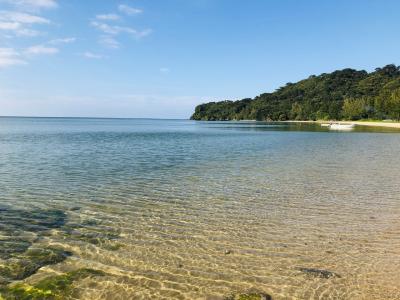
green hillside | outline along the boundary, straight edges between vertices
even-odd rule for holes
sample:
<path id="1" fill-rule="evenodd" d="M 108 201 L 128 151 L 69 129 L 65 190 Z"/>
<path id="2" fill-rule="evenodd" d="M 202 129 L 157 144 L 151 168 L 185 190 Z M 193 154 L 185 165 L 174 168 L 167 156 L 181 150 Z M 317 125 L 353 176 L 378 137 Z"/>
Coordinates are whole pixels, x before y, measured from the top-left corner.
<path id="1" fill-rule="evenodd" d="M 392 64 L 382 68 L 378 68 L 373 72 L 359 71 L 352 69 L 346 69 L 335 71 L 331 73 L 324 73 L 318 76 L 313 75 L 296 83 L 289 83 L 273 92 L 261 94 L 253 99 L 249 98 L 235 101 L 229 101 L 211 102 L 197 106 L 191 120 L 262 120 L 271 121 L 332 119 L 336 120 L 345 119 L 353 120 L 364 119 L 391 119 L 400 120 L 400 67 Z"/>

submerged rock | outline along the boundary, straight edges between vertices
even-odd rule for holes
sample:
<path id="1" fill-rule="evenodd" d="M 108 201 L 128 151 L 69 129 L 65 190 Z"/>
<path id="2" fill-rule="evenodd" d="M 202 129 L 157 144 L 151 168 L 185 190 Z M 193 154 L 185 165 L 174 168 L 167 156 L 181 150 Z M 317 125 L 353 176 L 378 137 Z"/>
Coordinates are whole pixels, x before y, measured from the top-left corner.
<path id="1" fill-rule="evenodd" d="M 55 228 L 59 228 L 65 224 L 67 217 L 63 211 L 59 210 L 24 210 L 14 209 L 2 207 L 0 210 L 0 231 L 9 232 L 19 231 L 23 231 L 34 232 L 43 231 Z"/>
<path id="2" fill-rule="evenodd" d="M 340 278 L 341 277 L 340 275 L 330 271 L 326 270 L 311 268 L 299 268 L 300 271 L 307 274 L 312 276 L 317 277 L 328 279 L 334 277 Z"/>
<path id="3" fill-rule="evenodd" d="M 22 238 L 18 236 L 14 237 L 10 236 L 12 237 L 6 237 L 0 238 L 0 259 L 7 259 L 11 257 L 11 256 L 19 253 L 23 253 L 32 245 L 31 241 Z"/>
<path id="4" fill-rule="evenodd" d="M 96 220 L 84 220 L 81 224 L 73 223 L 68 224 L 61 229 L 61 234 L 65 239 L 70 240 L 83 242 L 101 247 L 107 250 L 111 250 L 112 251 L 117 250 L 124 245 L 116 242 L 120 237 L 119 233 L 114 231 L 116 230 L 110 227 L 100 226 L 100 221 Z"/>
<path id="5" fill-rule="evenodd" d="M 14 209 L 7 207 L 0 207 L 0 259 L 8 259 L 14 256 L 14 255 L 24 253 L 31 246 L 34 241 L 42 235 L 45 235 L 48 230 L 62 227 L 66 222 L 66 214 L 60 210 L 26 210 Z"/>
<path id="6" fill-rule="evenodd" d="M 69 256 L 73 253 L 54 248 L 47 248 L 45 249 L 28 249 L 25 253 L 17 255 L 12 258 L 5 261 L 4 265 L 0 266 L 0 276 L 7 280 L 21 280 L 26 278 L 34 274 L 42 267 L 47 265 L 51 265 L 59 263 L 65 260 Z"/>
<path id="7" fill-rule="evenodd" d="M 99 270 L 88 269 L 79 269 L 62 275 L 54 276 L 44 279 L 33 285 L 21 284 L 10 285 L 6 287 L 0 288 L 0 300 L 4 299 L 17 300 L 56 300 L 69 299 L 74 291 L 73 284 L 76 281 L 82 280 L 89 277 L 103 276 L 107 274 Z"/>
<path id="8" fill-rule="evenodd" d="M 111 232 L 103 232 L 99 230 L 93 230 L 89 231 L 85 230 L 87 231 L 75 231 L 70 233 L 71 238 L 87 242 L 88 243 L 96 245 L 102 244 L 109 241 L 118 239 L 119 235 L 115 233 Z"/>
<path id="9" fill-rule="evenodd" d="M 81 207 L 77 206 L 73 206 L 75 207 L 72 207 L 68 210 L 73 211 L 77 211 L 81 209 Z"/>
<path id="10" fill-rule="evenodd" d="M 224 300 L 272 300 L 272 296 L 266 293 L 255 290 L 249 290 L 249 291 L 242 293 L 237 294 L 233 294 L 224 298 Z"/>
<path id="11" fill-rule="evenodd" d="M 36 246 L 43 236 L 54 234 L 65 239 L 79 241 L 102 247 L 110 251 L 116 251 L 124 245 L 115 241 L 121 236 L 110 228 L 97 226 L 101 223 L 97 220 L 86 220 L 81 224 L 68 224 L 67 214 L 62 210 L 50 209 L 39 210 L 41 209 L 26 210 L 0 206 L 0 286 L 6 285 L 13 281 L 26 279 L 35 273 L 44 266 L 60 263 L 73 254 L 58 248 Z M 38 290 L 31 289 L 31 291 L 40 294 Z M 26 299 L 37 299 L 27 297 Z M 42 299 L 42 294 L 38 299 Z M 54 231 L 51 229 L 59 229 Z"/>

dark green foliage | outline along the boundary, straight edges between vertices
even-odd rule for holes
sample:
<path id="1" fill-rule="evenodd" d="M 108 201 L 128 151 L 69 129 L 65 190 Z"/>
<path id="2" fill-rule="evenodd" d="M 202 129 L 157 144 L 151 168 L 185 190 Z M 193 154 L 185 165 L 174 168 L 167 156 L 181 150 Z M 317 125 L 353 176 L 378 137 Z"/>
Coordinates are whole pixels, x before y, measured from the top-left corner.
<path id="1" fill-rule="evenodd" d="M 106 274 L 101 271 L 89 269 L 79 269 L 62 275 L 50 277 L 43 280 L 34 285 L 20 284 L 11 285 L 0 289 L 0 300 L 6 299 L 15 300 L 46 300 L 69 299 L 73 291 L 73 283 L 80 280 L 90 277 L 103 276 Z"/>
<path id="2" fill-rule="evenodd" d="M 272 93 L 266 93 L 251 99 L 246 99 L 234 101 L 211 102 L 197 106 L 191 119 L 196 120 L 247 120 L 245 119 L 268 121 L 333 119 L 360 119 L 364 118 L 379 119 L 391 118 L 400 119 L 399 97 L 400 81 L 400 67 L 393 65 L 388 65 L 383 68 L 379 68 L 370 73 L 350 69 L 346 69 L 316 76 L 311 76 L 307 79 L 294 83 L 289 83 Z M 352 103 L 348 103 L 344 109 L 345 99 L 351 99 Z"/>

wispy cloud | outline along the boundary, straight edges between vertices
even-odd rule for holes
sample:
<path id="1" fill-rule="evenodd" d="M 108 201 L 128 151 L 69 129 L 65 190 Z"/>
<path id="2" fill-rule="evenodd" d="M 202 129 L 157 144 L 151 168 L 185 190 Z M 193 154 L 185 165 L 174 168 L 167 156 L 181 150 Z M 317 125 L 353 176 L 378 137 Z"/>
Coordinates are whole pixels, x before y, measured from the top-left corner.
<path id="1" fill-rule="evenodd" d="M 121 4 L 118 6 L 118 10 L 123 13 L 127 15 L 134 15 L 141 14 L 143 11 L 140 9 L 131 7 L 127 5 Z"/>
<path id="2" fill-rule="evenodd" d="M 0 48 L 0 68 L 9 67 L 9 66 L 26 64 L 26 62 L 22 59 L 21 59 L 20 55 L 15 49 L 11 48 Z"/>
<path id="3" fill-rule="evenodd" d="M 118 7 L 119 15 L 118 13 L 100 14 L 96 15 L 95 18 L 90 21 L 90 25 L 102 33 L 99 38 L 98 42 L 105 47 L 113 49 L 117 49 L 121 47 L 121 44 L 119 40 L 119 35 L 125 34 L 138 39 L 144 38 L 152 33 L 152 29 L 146 29 L 140 30 L 123 24 L 127 19 L 122 15 L 126 15 L 130 16 L 142 13 L 143 11 L 140 9 L 129 6 L 121 3 Z M 113 21 L 121 21 L 117 24 L 113 23 Z"/>
<path id="4" fill-rule="evenodd" d="M 99 38 L 99 43 L 108 48 L 113 49 L 119 49 L 121 45 L 116 39 L 110 36 L 103 36 Z"/>
<path id="5" fill-rule="evenodd" d="M 91 25 L 101 31 L 107 34 L 113 35 L 117 35 L 121 33 L 126 33 L 131 35 L 137 38 L 141 38 L 146 36 L 150 34 L 151 30 L 150 29 L 142 30 L 137 30 L 133 28 L 129 27 L 111 25 L 101 22 L 93 21 L 92 20 Z"/>
<path id="6" fill-rule="evenodd" d="M 121 17 L 119 15 L 115 14 L 98 14 L 100 15 L 96 15 L 96 19 L 100 20 L 111 21 L 115 21 L 120 19 Z"/>
<path id="7" fill-rule="evenodd" d="M 50 47 L 43 45 L 35 45 L 24 49 L 18 50 L 14 48 L 0 48 L 0 68 L 8 67 L 18 65 L 28 64 L 29 59 L 35 56 L 42 55 L 53 55 L 58 53 L 59 49 L 55 47 Z"/>
<path id="8" fill-rule="evenodd" d="M 38 24 L 47 24 L 52 23 L 47 19 L 39 16 L 21 12 L 13 11 L 0 11 L 0 30 L 5 31 L 16 36 L 37 36 L 41 34 L 38 30 L 32 29 L 32 26 Z"/>
<path id="9" fill-rule="evenodd" d="M 115 26 L 109 25 L 105 23 L 94 21 L 92 21 L 91 23 L 91 27 L 92 26 L 99 30 L 105 32 L 103 33 L 111 34 L 115 35 L 120 33 L 121 32 L 120 29 L 117 28 L 120 26 Z"/>
<path id="10" fill-rule="evenodd" d="M 82 52 L 82 56 L 89 59 L 100 59 L 105 58 L 105 56 L 98 54 L 96 54 L 88 51 L 83 53 Z"/>
<path id="11" fill-rule="evenodd" d="M 0 30 L 4 30 L 13 31 L 18 30 L 20 28 L 20 24 L 16 22 L 6 22 L 0 21 Z"/>
<path id="12" fill-rule="evenodd" d="M 51 40 L 47 43 L 52 45 L 67 44 L 74 43 L 76 40 L 76 38 L 74 37 L 71 37 L 67 38 L 60 38 Z"/>
<path id="13" fill-rule="evenodd" d="M 36 30 L 25 28 L 21 28 L 21 29 L 16 31 L 15 34 L 17 36 L 34 37 L 44 34 L 41 32 Z"/>
<path id="14" fill-rule="evenodd" d="M 49 24 L 50 22 L 48 19 L 35 15 L 22 12 L 14 11 L 0 11 L 0 20 L 4 21 L 20 23 L 21 24 Z"/>
<path id="15" fill-rule="evenodd" d="M 0 2 L 7 3 L 19 8 L 20 9 L 26 11 L 43 9 L 47 9 L 54 8 L 58 6 L 56 0 L 0 0 Z"/>
<path id="16" fill-rule="evenodd" d="M 42 45 L 37 45 L 27 48 L 24 52 L 25 54 L 29 56 L 36 55 L 50 55 L 55 54 L 59 52 L 59 49 L 54 47 L 49 47 Z"/>

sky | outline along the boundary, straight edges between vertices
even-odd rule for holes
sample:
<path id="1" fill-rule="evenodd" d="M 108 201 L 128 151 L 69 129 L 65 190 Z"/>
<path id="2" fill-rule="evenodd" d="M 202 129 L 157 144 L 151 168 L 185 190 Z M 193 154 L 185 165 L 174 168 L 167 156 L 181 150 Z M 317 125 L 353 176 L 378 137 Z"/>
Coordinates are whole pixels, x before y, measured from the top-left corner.
<path id="1" fill-rule="evenodd" d="M 313 75 L 350 67 L 370 71 L 391 63 L 400 64 L 400 0 L 251 0 L 247 1 L 231 0 L 0 0 L 0 116 L 57 116 L 159 118 L 189 118 L 197 104 L 228 99 L 232 100 L 253 97 L 265 92 L 271 92 L 288 82 L 295 82 Z"/>

